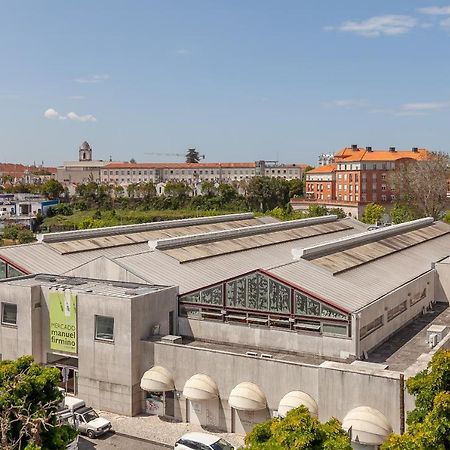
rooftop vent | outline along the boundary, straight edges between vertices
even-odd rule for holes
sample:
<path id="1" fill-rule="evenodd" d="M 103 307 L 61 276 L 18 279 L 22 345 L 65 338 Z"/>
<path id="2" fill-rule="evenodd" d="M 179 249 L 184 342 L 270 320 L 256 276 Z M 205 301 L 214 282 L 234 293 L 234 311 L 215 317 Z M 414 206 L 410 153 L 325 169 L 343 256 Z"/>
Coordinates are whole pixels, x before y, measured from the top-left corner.
<path id="1" fill-rule="evenodd" d="M 389 152 L 395 152 L 396 150 L 396 148 L 394 147 L 389 147 Z"/>
<path id="2" fill-rule="evenodd" d="M 418 147 L 412 147 L 412 152 L 417 153 L 418 151 Z"/>
<path id="3" fill-rule="evenodd" d="M 351 147 L 353 151 L 357 151 L 358 149 L 358 148 L 357 144 L 353 144 Z"/>
<path id="4" fill-rule="evenodd" d="M 366 149 L 366 151 L 371 152 L 373 151 L 371 146 L 367 146 Z"/>

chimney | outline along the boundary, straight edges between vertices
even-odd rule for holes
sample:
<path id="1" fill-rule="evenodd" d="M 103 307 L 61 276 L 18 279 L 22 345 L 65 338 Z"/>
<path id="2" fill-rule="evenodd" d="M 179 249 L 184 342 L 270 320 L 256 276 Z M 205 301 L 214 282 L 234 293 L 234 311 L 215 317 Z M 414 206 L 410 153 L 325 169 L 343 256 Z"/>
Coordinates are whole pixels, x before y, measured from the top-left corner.
<path id="1" fill-rule="evenodd" d="M 373 151 L 371 146 L 367 146 L 366 149 L 367 152 L 372 152 Z"/>
<path id="2" fill-rule="evenodd" d="M 418 153 L 418 147 L 412 147 L 412 152 L 417 153 Z"/>
<path id="3" fill-rule="evenodd" d="M 394 147 L 389 147 L 389 152 L 395 152 L 396 150 L 396 148 Z"/>
<path id="4" fill-rule="evenodd" d="M 355 144 L 354 143 L 351 147 L 353 151 L 357 151 L 358 150 L 358 146 Z"/>

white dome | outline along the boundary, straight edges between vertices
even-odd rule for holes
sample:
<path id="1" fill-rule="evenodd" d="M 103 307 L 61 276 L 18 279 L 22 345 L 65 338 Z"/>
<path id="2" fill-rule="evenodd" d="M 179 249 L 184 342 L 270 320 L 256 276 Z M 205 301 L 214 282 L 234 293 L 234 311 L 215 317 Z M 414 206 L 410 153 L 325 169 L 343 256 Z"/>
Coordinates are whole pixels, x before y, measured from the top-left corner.
<path id="1" fill-rule="evenodd" d="M 301 391 L 291 391 L 284 396 L 280 401 L 278 409 L 278 414 L 283 417 L 285 417 L 288 411 L 297 407 L 301 405 L 305 406 L 313 417 L 318 417 L 318 406 L 316 402 L 310 395 L 305 393 Z"/>
<path id="2" fill-rule="evenodd" d="M 244 382 L 237 385 L 230 393 L 228 401 L 229 405 L 237 410 L 246 411 L 255 411 L 265 409 L 267 403 L 266 398 L 264 394 L 260 388 L 256 384 L 249 382 Z"/>
<path id="3" fill-rule="evenodd" d="M 373 445 L 379 445 L 383 443 L 389 435 L 393 432 L 392 428 L 387 419 L 381 412 L 376 409 L 366 406 L 361 406 L 350 410 L 343 420 L 343 429 L 347 431 L 351 428 L 351 437 L 352 441 L 357 441 L 362 444 Z"/>
<path id="4" fill-rule="evenodd" d="M 215 382 L 208 375 L 202 374 L 197 374 L 189 378 L 185 384 L 183 391 L 183 396 L 191 400 L 206 400 L 213 399 L 218 397 L 218 388 Z"/>
<path id="5" fill-rule="evenodd" d="M 175 389 L 172 374 L 168 370 L 163 367 L 159 366 L 154 366 L 149 370 L 145 372 L 141 380 L 140 387 L 144 390 L 148 392 L 162 392 L 171 391 Z"/>

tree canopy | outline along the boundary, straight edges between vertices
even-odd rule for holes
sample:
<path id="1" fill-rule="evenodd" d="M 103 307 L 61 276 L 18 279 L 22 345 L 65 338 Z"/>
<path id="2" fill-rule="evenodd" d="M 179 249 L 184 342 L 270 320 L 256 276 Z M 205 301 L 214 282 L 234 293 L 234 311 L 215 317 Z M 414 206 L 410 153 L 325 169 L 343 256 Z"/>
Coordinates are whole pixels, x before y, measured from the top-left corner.
<path id="1" fill-rule="evenodd" d="M 365 207 L 364 212 L 362 218 L 362 222 L 366 223 L 367 224 L 376 224 L 380 221 L 382 217 L 385 212 L 385 208 L 381 205 L 374 203 L 370 203 Z"/>
<path id="2" fill-rule="evenodd" d="M 56 387 L 60 377 L 58 369 L 41 366 L 33 362 L 32 356 L 24 356 L 14 361 L 5 360 L 0 362 L 0 442 L 2 450 L 60 450 L 65 449 L 68 443 L 75 439 L 77 432 L 68 426 L 58 424 L 56 413 L 58 406 L 62 399 L 62 395 Z"/>
<path id="3" fill-rule="evenodd" d="M 333 418 L 323 424 L 317 419 L 311 416 L 308 410 L 303 405 L 288 412 L 285 418 L 274 418 L 264 423 L 256 425 L 253 429 L 245 438 L 245 450 L 252 450 L 351 450 L 350 439 L 346 432 L 342 429 L 341 424 L 337 419 Z"/>
<path id="4" fill-rule="evenodd" d="M 395 192 L 396 198 L 396 202 L 406 207 L 413 212 L 414 216 L 421 217 L 430 216 L 439 219 L 446 207 L 447 182 L 449 174 L 449 164 L 450 162 L 448 154 L 437 152 L 433 152 L 428 154 L 427 158 L 419 160 L 408 160 L 397 165 L 395 169 L 390 175 L 390 183 Z"/>
<path id="5" fill-rule="evenodd" d="M 392 434 L 382 446 L 381 450 L 445 450 L 450 448 L 450 350 L 441 350 L 436 352 L 426 369 L 407 381 L 407 389 L 409 393 L 415 396 L 415 409 L 409 412 L 407 418 L 408 428 L 405 434 L 401 435 Z"/>
<path id="6" fill-rule="evenodd" d="M 188 149 L 186 153 L 186 163 L 199 163 L 200 159 L 200 155 L 198 151 L 194 148 L 190 148 L 192 149 Z"/>

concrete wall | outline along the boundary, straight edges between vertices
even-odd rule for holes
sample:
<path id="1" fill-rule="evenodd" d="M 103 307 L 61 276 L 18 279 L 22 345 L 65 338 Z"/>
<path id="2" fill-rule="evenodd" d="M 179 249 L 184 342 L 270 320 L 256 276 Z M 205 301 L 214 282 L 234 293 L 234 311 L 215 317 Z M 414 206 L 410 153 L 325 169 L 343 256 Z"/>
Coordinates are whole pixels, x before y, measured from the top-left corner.
<path id="1" fill-rule="evenodd" d="M 140 283 L 149 283 L 147 281 L 129 271 L 110 259 L 105 257 L 100 257 L 67 272 L 63 275 L 78 277 L 99 279 L 100 280 L 106 280 Z"/>
<path id="2" fill-rule="evenodd" d="M 277 410 L 280 399 L 288 392 L 294 390 L 303 390 L 316 399 L 318 395 L 317 374 L 317 367 L 306 365 L 298 365 L 281 361 L 265 360 L 240 354 L 229 353 L 180 345 L 175 345 L 158 342 L 155 346 L 155 364 L 165 366 L 174 376 L 176 390 L 181 393 L 185 383 L 192 375 L 199 373 L 207 374 L 217 383 L 220 397 L 217 414 L 217 427 L 226 430 L 231 430 L 231 411 L 227 399 L 232 389 L 238 384 L 245 381 L 250 381 L 258 385 L 266 395 L 268 406 L 267 412 L 260 414 L 263 419 L 269 417 L 270 411 Z M 177 418 L 186 420 L 186 400 L 181 394 L 176 403 L 175 413 Z"/>
<path id="3" fill-rule="evenodd" d="M 179 318 L 179 331 L 180 335 L 205 340 L 226 342 L 232 344 L 237 344 L 246 345 L 250 347 L 260 347 L 266 349 L 272 349 L 280 351 L 284 351 L 308 353 L 322 356 L 340 358 L 341 352 L 354 353 L 354 345 L 351 338 L 344 338 L 328 336 L 313 333 L 303 332 L 288 331 L 263 327 L 243 325 L 199 320 L 195 319 Z"/>
<path id="4" fill-rule="evenodd" d="M 347 364 L 327 362 L 320 366 L 316 366 L 278 360 L 267 360 L 246 355 L 180 345 L 158 342 L 154 344 L 155 364 L 165 367 L 173 374 L 176 390 L 180 396 L 176 400 L 176 417 L 186 421 L 186 400 L 181 393 L 185 383 L 193 374 L 202 373 L 209 375 L 218 385 L 220 399 L 217 403 L 218 428 L 231 431 L 232 410 L 227 401 L 231 390 L 239 383 L 249 381 L 258 385 L 266 396 L 268 408 L 261 413 L 255 413 L 253 418 L 247 414 L 235 413 L 235 431 L 241 431 L 251 426 L 244 421 L 262 421 L 278 409 L 279 402 L 284 395 L 293 390 L 299 390 L 308 393 L 318 404 L 320 420 L 325 421 L 332 417 L 342 420 L 351 409 L 358 406 L 370 406 L 377 409 L 387 417 L 396 433 L 400 431 L 400 373 L 382 370 L 358 368 Z"/>
<path id="5" fill-rule="evenodd" d="M 40 317 L 41 313 L 40 300 L 41 300 L 39 287 L 26 287 L 12 286 L 5 284 L 0 284 L 0 296 L 1 302 L 11 303 L 17 305 L 17 326 L 12 325 L 0 324 L 0 352 L 3 360 L 8 359 L 15 359 L 20 356 L 25 355 L 33 355 L 37 362 L 41 362 L 40 355 Z"/>
<path id="6" fill-rule="evenodd" d="M 360 319 L 360 327 L 363 327 L 378 317 L 383 315 L 383 326 L 374 331 L 360 341 L 360 348 L 359 357 L 366 351 L 370 351 L 388 339 L 393 334 L 412 320 L 417 316 L 422 313 L 423 308 L 428 306 L 431 302 L 435 300 L 435 271 L 430 271 L 397 289 L 375 302 L 359 311 Z M 388 311 L 406 300 L 408 309 L 388 322 Z M 409 301 L 422 293 L 426 288 L 426 297 L 411 306 Z"/>
<path id="7" fill-rule="evenodd" d="M 435 293 L 437 301 L 448 303 L 450 302 L 450 260 L 447 259 L 442 262 L 435 264 L 436 274 L 437 272 L 436 283 L 436 291 Z"/>

